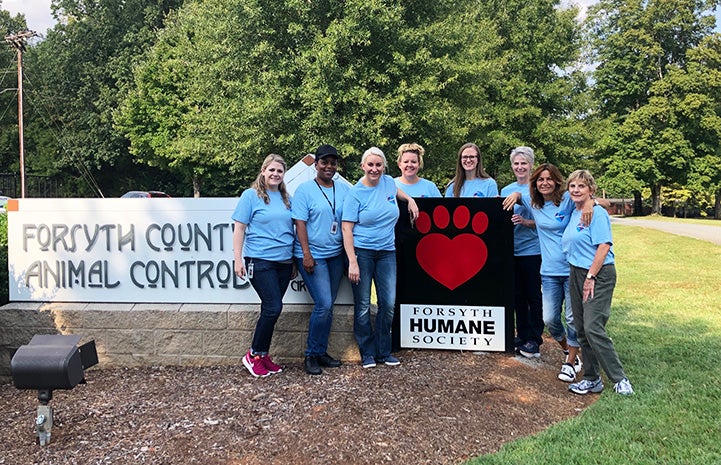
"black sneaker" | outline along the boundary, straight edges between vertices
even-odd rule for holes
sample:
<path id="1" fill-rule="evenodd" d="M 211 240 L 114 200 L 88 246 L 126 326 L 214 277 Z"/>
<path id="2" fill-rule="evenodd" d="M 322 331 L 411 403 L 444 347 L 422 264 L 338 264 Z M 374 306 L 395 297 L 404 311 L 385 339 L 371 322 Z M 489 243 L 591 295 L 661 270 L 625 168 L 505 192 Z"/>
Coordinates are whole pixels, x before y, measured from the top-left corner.
<path id="1" fill-rule="evenodd" d="M 307 374 L 314 375 L 318 375 L 322 374 L 322 370 L 320 366 L 318 361 L 318 357 L 312 356 L 305 356 L 304 367 Z"/>
<path id="2" fill-rule="evenodd" d="M 342 366 L 342 361 L 335 359 L 326 353 L 325 354 L 316 357 L 318 363 L 321 367 L 325 367 L 336 368 Z"/>
<path id="3" fill-rule="evenodd" d="M 540 354 L 539 345 L 534 341 L 528 341 L 519 348 L 519 353 L 527 358 L 539 358 Z"/>

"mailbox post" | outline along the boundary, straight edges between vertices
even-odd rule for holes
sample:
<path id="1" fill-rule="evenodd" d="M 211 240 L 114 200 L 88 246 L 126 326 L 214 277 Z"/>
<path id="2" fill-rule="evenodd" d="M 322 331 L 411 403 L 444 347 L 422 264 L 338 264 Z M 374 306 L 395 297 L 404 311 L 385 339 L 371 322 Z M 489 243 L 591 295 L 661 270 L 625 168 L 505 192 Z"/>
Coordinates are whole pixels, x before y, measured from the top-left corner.
<path id="1" fill-rule="evenodd" d="M 39 403 L 35 424 L 39 440 L 41 446 L 45 446 L 50 440 L 53 418 L 53 410 L 48 404 L 52 397 L 52 392 L 57 389 L 70 390 L 80 383 L 85 383 L 84 370 L 98 363 L 94 340 L 79 347 L 76 345 L 82 337 L 77 335 L 35 335 L 28 344 L 18 348 L 11 361 L 11 371 L 14 384 L 18 389 L 37 389 Z"/>

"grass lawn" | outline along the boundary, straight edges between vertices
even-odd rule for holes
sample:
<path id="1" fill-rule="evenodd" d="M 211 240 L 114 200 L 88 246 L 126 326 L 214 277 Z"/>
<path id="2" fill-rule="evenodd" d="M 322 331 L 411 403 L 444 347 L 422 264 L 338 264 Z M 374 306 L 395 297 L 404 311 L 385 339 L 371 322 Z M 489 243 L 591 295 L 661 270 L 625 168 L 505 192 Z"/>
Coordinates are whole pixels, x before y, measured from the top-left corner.
<path id="1" fill-rule="evenodd" d="M 721 247 L 710 243 L 638 227 L 613 225 L 618 276 L 611 317 L 607 326 L 625 369 L 636 391 L 633 396 L 625 397 L 615 394 L 608 382 L 598 401 L 575 418 L 552 427 L 540 434 L 507 444 L 497 453 L 470 460 L 467 464 L 531 464 L 548 465 L 639 464 L 658 465 L 721 464 L 721 369 L 718 362 L 721 357 Z"/>

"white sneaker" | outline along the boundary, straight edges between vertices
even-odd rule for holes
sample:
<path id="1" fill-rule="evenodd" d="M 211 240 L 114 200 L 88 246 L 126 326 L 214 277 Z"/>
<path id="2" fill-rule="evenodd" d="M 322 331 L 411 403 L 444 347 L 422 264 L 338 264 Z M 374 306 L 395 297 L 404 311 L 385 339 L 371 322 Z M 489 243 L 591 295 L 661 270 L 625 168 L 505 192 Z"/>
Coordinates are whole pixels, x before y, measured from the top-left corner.
<path id="1" fill-rule="evenodd" d="M 576 373 L 573 366 L 569 363 L 564 363 L 561 367 L 558 377 L 559 380 L 570 383 L 574 381 L 576 377 Z"/>
<path id="2" fill-rule="evenodd" d="M 570 391 L 580 395 L 584 395 L 590 393 L 599 393 L 603 391 L 604 386 L 600 376 L 595 380 L 589 380 L 583 379 L 579 382 L 570 384 L 569 389 Z"/>
<path id="3" fill-rule="evenodd" d="M 581 358 L 577 355 L 576 356 L 573 365 L 573 366 L 575 373 L 579 373 L 582 369 L 583 365 Z"/>
<path id="4" fill-rule="evenodd" d="M 619 394 L 624 395 L 630 395 L 634 393 L 632 386 L 627 377 L 618 382 L 614 386 L 614 391 Z"/>

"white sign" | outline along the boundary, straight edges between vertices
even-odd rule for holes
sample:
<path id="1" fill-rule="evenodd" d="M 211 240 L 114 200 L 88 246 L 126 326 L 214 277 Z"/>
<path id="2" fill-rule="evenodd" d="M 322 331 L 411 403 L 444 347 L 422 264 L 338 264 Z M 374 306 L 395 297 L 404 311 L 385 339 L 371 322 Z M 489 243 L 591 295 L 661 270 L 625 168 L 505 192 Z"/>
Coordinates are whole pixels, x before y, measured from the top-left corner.
<path id="1" fill-rule="evenodd" d="M 146 302 L 221 303 L 259 303 L 259 298 L 247 280 L 241 280 L 234 273 L 232 244 L 233 222 L 230 217 L 238 198 L 131 198 L 127 199 L 19 199 L 17 209 L 8 212 L 9 286 L 11 301 Z M 299 277 L 291 283 L 284 297 L 285 303 L 313 303 Z M 336 304 L 352 304 L 352 293 L 348 281 L 344 279 Z"/>
<path id="2" fill-rule="evenodd" d="M 402 304 L 400 310 L 401 347 L 408 348 L 435 349 L 448 349 L 490 351 L 505 351 L 505 311 L 504 307 Z"/>

